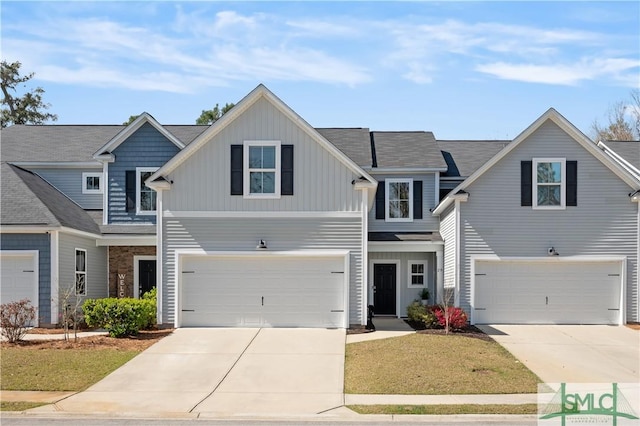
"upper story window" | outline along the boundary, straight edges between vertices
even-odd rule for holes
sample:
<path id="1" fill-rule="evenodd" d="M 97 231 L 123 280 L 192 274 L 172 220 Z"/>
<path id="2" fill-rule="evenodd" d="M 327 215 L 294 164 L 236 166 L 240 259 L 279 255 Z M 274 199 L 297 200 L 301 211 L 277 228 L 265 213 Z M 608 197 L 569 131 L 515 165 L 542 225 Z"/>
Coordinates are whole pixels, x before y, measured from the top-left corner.
<path id="1" fill-rule="evenodd" d="M 102 173 L 98 172 L 82 172 L 82 194 L 99 194 L 103 192 L 102 185 Z"/>
<path id="2" fill-rule="evenodd" d="M 86 289 L 87 261 L 87 251 L 83 249 L 75 249 L 75 295 L 82 296 L 86 295 Z"/>
<path id="3" fill-rule="evenodd" d="M 148 187 L 144 184 L 145 180 L 149 178 L 158 168 L 138 167 L 140 168 L 136 168 L 136 214 L 143 215 L 152 215 L 156 213 L 156 208 L 157 192 Z"/>
<path id="4" fill-rule="evenodd" d="M 280 141 L 247 141 L 244 145 L 244 196 L 254 198 L 280 198 L 281 177 L 280 158 Z"/>
<path id="5" fill-rule="evenodd" d="M 413 221 L 413 179 L 387 179 L 385 182 L 386 188 L 385 192 L 386 196 L 385 205 L 385 217 L 386 221 L 408 222 Z"/>
<path id="6" fill-rule="evenodd" d="M 566 183 L 565 172 L 565 158 L 533 158 L 533 175 L 532 179 L 534 184 L 533 208 L 544 209 L 560 209 L 565 208 L 566 193 L 565 188 Z"/>

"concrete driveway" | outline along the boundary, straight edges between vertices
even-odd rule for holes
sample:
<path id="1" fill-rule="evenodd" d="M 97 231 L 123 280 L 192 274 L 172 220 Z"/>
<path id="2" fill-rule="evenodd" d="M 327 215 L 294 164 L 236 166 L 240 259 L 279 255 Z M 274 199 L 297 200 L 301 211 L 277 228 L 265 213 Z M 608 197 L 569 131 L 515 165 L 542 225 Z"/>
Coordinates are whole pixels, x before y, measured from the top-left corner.
<path id="1" fill-rule="evenodd" d="M 640 379 L 640 331 L 623 326 L 577 325 L 492 325 L 478 327 L 491 336 L 536 374 L 546 383 L 638 383 Z"/>
<path id="2" fill-rule="evenodd" d="M 84 413 L 90 412 L 169 414 L 176 415 L 192 413 L 217 415 L 300 415 L 315 414 L 343 405 L 343 390 L 345 331 L 322 329 L 260 329 L 193 328 L 178 329 L 87 390 L 57 403 L 55 408 L 60 411 Z"/>

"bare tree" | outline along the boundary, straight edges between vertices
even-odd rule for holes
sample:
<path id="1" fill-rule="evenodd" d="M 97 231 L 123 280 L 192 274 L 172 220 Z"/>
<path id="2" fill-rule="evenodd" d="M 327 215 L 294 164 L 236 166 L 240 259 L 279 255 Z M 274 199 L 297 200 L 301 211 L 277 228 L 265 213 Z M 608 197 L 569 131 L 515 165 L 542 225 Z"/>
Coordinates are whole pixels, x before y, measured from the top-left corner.
<path id="1" fill-rule="evenodd" d="M 610 107 L 607 114 L 608 122 L 607 126 L 603 126 L 595 119 L 591 128 L 594 135 L 594 141 L 604 141 L 608 140 L 625 141 L 640 140 L 640 90 L 636 89 L 630 92 L 631 103 L 621 101 L 617 102 Z"/>
<path id="2" fill-rule="evenodd" d="M 70 341 L 70 331 L 73 330 L 74 341 L 77 341 L 78 337 L 77 335 L 79 323 L 82 321 L 82 312 L 81 308 L 83 301 L 83 299 L 75 294 L 75 284 L 67 287 L 61 292 L 60 299 L 60 307 L 62 310 L 60 317 L 63 326 L 65 339 L 66 341 Z"/>

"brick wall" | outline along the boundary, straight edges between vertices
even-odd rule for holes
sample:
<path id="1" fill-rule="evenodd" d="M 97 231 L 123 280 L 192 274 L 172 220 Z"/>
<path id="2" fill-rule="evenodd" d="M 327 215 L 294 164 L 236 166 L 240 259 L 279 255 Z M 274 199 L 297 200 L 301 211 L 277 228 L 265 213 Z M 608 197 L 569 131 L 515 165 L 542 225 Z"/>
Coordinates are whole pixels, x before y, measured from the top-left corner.
<path id="1" fill-rule="evenodd" d="M 109 297 L 119 297 L 118 286 L 119 279 L 117 274 L 124 271 L 124 297 L 134 297 L 134 292 L 133 288 L 134 284 L 134 256 L 152 256 L 156 255 L 156 246 L 109 246 Z"/>

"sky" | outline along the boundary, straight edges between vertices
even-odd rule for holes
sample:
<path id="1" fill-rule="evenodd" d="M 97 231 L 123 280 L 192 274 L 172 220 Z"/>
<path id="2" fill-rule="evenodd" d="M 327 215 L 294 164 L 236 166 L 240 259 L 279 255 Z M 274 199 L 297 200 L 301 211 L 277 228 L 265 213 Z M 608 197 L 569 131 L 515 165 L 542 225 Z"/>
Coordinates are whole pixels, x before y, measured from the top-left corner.
<path id="1" fill-rule="evenodd" d="M 27 88 L 39 86 L 45 90 L 44 98 L 58 118 L 57 124 L 121 124 L 131 116 L 146 111 L 163 124 L 193 124 L 203 110 L 240 100 L 261 82 L 314 127 L 366 127 L 372 130 L 432 130 L 438 139 L 512 139 L 552 106 L 589 137 L 594 120 L 607 124 L 607 112 L 615 102 L 630 102 L 631 91 L 640 87 L 640 1 L 438 2 L 418 1 L 406 2 L 269 2 L 193 1 L 97 2 L 19 2 L 1 1 L 1 59 L 21 62 L 24 73 L 35 72 Z"/>

